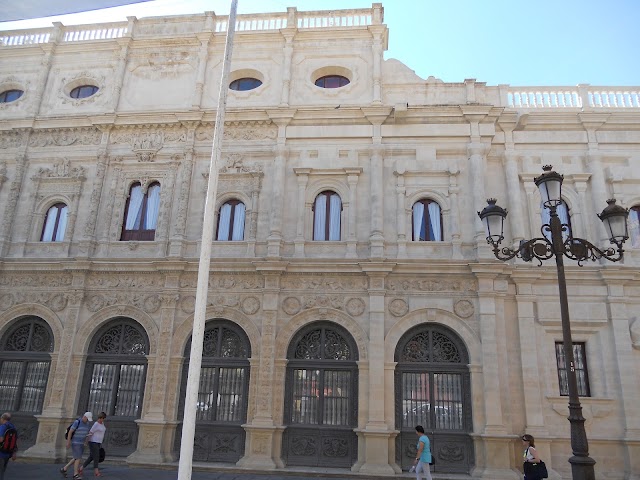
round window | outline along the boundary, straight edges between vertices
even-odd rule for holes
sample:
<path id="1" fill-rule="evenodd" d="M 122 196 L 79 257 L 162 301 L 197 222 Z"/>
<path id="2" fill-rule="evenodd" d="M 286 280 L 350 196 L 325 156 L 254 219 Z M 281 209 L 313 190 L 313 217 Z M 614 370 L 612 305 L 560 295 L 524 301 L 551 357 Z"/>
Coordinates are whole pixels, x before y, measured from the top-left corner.
<path id="1" fill-rule="evenodd" d="M 71 90 L 70 94 L 69 94 L 71 98 L 78 99 L 86 98 L 92 96 L 100 89 L 96 86 L 92 85 L 82 85 Z"/>
<path id="2" fill-rule="evenodd" d="M 345 86 L 349 84 L 350 80 L 344 76 L 338 75 L 329 75 L 318 78 L 315 82 L 315 85 L 322 88 L 337 88 Z"/>
<path id="3" fill-rule="evenodd" d="M 246 91 L 255 89 L 262 85 L 262 81 L 258 79 L 254 78 L 250 78 L 242 78 L 235 80 L 230 83 L 229 88 L 236 91 Z"/>
<path id="4" fill-rule="evenodd" d="M 0 94 L 0 103 L 7 103 L 12 102 L 19 99 L 23 94 L 24 93 L 22 90 L 14 89 L 10 89 L 12 90 L 7 90 L 1 93 Z"/>

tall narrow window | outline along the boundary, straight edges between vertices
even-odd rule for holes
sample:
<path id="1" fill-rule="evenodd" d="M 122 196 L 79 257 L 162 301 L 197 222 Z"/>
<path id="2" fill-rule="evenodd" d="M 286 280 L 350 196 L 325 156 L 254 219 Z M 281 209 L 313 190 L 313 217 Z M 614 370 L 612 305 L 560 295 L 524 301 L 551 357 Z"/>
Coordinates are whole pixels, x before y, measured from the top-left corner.
<path id="1" fill-rule="evenodd" d="M 631 241 L 631 246 L 634 248 L 640 248 L 640 205 L 636 205 L 631 208 L 629 213 L 628 222 L 629 233 Z"/>
<path id="2" fill-rule="evenodd" d="M 218 218 L 217 241 L 242 241 L 244 238 L 245 214 L 245 205 L 241 202 L 237 200 L 231 200 L 222 205 L 220 209 Z"/>
<path id="3" fill-rule="evenodd" d="M 334 192 L 330 191 L 324 191 L 317 196 L 313 206 L 314 214 L 314 228 L 313 239 L 323 241 L 339 241 L 341 238 L 341 225 L 340 220 L 342 205 L 340 196 Z"/>
<path id="4" fill-rule="evenodd" d="M 571 219 L 568 206 L 563 199 L 562 202 L 557 207 L 556 211 L 560 220 L 563 225 L 566 225 L 567 229 L 563 229 L 563 240 L 565 241 L 571 236 L 573 236 L 571 223 Z M 542 224 L 549 224 L 550 218 L 550 210 L 541 206 L 541 210 Z M 543 230 L 543 235 L 551 242 L 551 235 L 550 231 Z"/>
<path id="5" fill-rule="evenodd" d="M 573 352 L 577 382 L 579 396 L 590 397 L 590 391 L 588 377 L 588 372 L 586 360 L 586 347 L 584 342 L 573 343 Z M 564 353 L 564 344 L 561 342 L 556 342 L 555 346 L 556 348 L 557 368 L 558 374 L 560 395 L 565 397 L 569 395 L 566 357 Z"/>
<path id="6" fill-rule="evenodd" d="M 46 216 L 41 237 L 41 241 L 46 242 L 63 242 L 67 223 L 68 207 L 63 203 L 58 203 L 49 208 Z"/>
<path id="7" fill-rule="evenodd" d="M 125 212 L 125 218 L 121 240 L 153 241 L 155 237 L 155 233 L 159 209 L 161 188 L 159 183 L 154 183 L 149 186 L 146 192 L 143 192 L 142 187 L 138 182 L 130 188 L 130 193 Z"/>
<path id="8" fill-rule="evenodd" d="M 413 207 L 413 241 L 442 241 L 443 237 L 442 216 L 439 204 L 431 200 L 425 199 L 415 203 Z"/>

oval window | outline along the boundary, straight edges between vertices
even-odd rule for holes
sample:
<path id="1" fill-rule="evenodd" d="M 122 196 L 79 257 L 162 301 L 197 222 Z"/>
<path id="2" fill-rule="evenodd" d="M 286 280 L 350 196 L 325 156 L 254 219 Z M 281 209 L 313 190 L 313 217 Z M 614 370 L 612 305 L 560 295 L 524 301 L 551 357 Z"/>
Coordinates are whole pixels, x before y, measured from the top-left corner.
<path id="1" fill-rule="evenodd" d="M 262 85 L 262 81 L 258 79 L 254 78 L 241 78 L 236 80 L 235 80 L 230 83 L 229 88 L 236 91 L 246 91 L 255 89 Z"/>
<path id="2" fill-rule="evenodd" d="M 315 82 L 315 85 L 322 88 L 337 88 L 345 86 L 351 83 L 349 79 L 343 76 L 337 75 L 329 75 L 318 78 Z"/>
<path id="3" fill-rule="evenodd" d="M 92 85 L 84 85 L 75 88 L 71 90 L 70 94 L 69 94 L 71 98 L 78 99 L 86 98 L 92 96 L 100 89 L 96 86 Z"/>
<path id="4" fill-rule="evenodd" d="M 0 103 L 7 103 L 12 102 L 19 99 L 23 94 L 24 93 L 22 90 L 14 89 L 10 89 L 12 90 L 7 90 L 1 93 L 0 94 Z"/>

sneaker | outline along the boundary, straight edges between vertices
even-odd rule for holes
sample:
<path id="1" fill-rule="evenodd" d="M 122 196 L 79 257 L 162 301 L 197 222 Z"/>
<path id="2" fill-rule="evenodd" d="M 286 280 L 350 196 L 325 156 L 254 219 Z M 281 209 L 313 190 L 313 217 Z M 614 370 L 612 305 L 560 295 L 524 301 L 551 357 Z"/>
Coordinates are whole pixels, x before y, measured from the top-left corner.
<path id="1" fill-rule="evenodd" d="M 83 477 L 79 474 L 75 474 L 73 477 L 73 480 L 81 480 L 82 478 Z"/>
<path id="2" fill-rule="evenodd" d="M 62 476 L 66 478 L 67 476 L 67 471 L 63 468 L 65 467 L 63 467 L 59 469 L 59 471 L 62 475 Z"/>

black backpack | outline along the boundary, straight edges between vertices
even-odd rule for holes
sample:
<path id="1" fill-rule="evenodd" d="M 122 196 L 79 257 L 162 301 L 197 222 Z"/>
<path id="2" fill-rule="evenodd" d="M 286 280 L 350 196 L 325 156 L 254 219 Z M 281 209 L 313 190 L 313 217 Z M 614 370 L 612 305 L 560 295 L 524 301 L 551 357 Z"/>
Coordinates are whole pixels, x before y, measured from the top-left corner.
<path id="1" fill-rule="evenodd" d="M 18 436 L 16 428 L 8 428 L 4 434 L 3 441 L 0 445 L 0 451 L 11 454 L 17 450 L 17 442 Z"/>
<path id="2" fill-rule="evenodd" d="M 69 433 L 70 431 L 76 423 L 77 421 L 78 423 L 78 424 L 74 430 L 71 434 L 71 437 L 72 439 L 75 433 L 75 432 L 79 426 L 79 423 L 81 421 L 81 417 L 78 417 L 72 424 L 68 426 L 65 432 L 64 437 L 65 439 L 69 439 Z"/>

